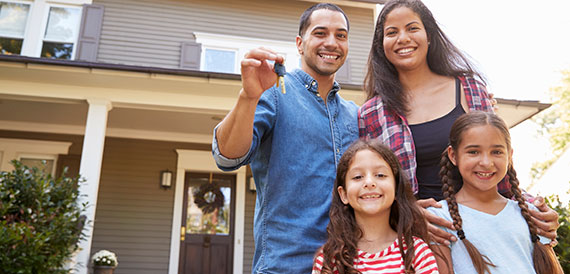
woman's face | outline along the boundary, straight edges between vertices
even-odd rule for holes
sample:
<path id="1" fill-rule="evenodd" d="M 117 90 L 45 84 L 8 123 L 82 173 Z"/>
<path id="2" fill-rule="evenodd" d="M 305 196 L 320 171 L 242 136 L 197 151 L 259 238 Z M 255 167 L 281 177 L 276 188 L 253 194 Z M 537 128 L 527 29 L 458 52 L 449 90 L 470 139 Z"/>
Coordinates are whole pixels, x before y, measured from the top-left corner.
<path id="1" fill-rule="evenodd" d="M 395 67 L 399 73 L 415 70 L 423 66 L 428 67 L 426 56 L 427 57 L 429 42 L 425 28 L 418 14 L 406 7 L 398 7 L 393 10 L 386 16 L 386 20 L 383 27 L 384 34 L 383 41 L 384 52 L 386 57 Z"/>

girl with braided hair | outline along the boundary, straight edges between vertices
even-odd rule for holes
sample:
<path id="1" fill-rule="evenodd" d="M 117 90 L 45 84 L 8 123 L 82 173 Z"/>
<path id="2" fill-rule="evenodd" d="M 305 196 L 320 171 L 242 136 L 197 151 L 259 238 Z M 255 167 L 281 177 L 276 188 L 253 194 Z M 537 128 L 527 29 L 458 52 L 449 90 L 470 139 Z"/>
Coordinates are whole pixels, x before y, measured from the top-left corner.
<path id="1" fill-rule="evenodd" d="M 447 260 L 452 262 L 453 269 L 447 269 L 446 264 L 438 264 L 442 273 L 540 273 L 554 274 L 563 273 L 550 245 L 550 240 L 537 234 L 537 227 L 531 219 L 530 210 L 538 210 L 523 199 L 512 161 L 512 150 L 508 128 L 503 120 L 494 114 L 476 111 L 461 115 L 451 127 L 449 146 L 442 156 L 440 173 L 442 180 L 445 201 L 440 202 L 443 208 L 428 208 L 436 215 L 453 222 L 455 231 L 447 230 L 457 236 L 460 240 L 447 246 L 441 245 L 433 246 L 434 250 L 442 253 Z M 497 185 L 505 175 L 509 175 L 514 200 L 507 199 L 497 191 Z"/>
<path id="2" fill-rule="evenodd" d="M 314 259 L 313 274 L 322 273 L 404 273 L 433 274 L 438 273 L 436 261 L 428 245 L 421 239 L 427 239 L 428 235 L 427 225 L 399 163 L 397 158 L 392 151 L 378 140 L 357 140 L 345 151 L 338 164 L 330 213 L 330 222 L 327 228 L 327 240 Z"/>

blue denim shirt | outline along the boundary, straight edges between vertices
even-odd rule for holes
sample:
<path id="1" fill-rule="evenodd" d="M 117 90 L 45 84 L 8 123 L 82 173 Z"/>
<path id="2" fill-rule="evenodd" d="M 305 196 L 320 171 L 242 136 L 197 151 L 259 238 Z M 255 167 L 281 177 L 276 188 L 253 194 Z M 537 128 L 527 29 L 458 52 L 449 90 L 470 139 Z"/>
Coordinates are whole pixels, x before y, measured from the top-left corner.
<path id="1" fill-rule="evenodd" d="M 280 88 L 273 87 L 264 92 L 256 108 L 253 138 L 249 152 L 241 159 L 227 159 L 219 153 L 214 129 L 213 154 L 219 168 L 223 170 L 233 170 L 250 163 L 257 190 L 254 225 L 255 251 L 252 273 L 310 273 L 315 252 L 326 241 L 326 227 L 329 222 L 329 211 L 337 164 L 342 154 L 351 143 L 358 138 L 357 105 L 343 99 L 337 94 L 339 87 L 336 82 L 327 97 L 327 104 L 318 96 L 317 89 L 318 83 L 304 71 L 297 69 L 285 75 L 286 94 L 282 94 Z"/>

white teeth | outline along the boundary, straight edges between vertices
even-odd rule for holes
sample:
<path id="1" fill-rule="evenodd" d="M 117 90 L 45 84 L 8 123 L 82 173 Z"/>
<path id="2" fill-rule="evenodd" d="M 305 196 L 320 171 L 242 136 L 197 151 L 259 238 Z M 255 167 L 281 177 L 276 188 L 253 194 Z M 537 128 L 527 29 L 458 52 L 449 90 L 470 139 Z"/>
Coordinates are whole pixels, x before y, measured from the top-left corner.
<path id="1" fill-rule="evenodd" d="M 376 195 L 366 195 L 362 196 L 363 199 L 378 198 L 381 196 L 378 194 L 374 194 Z"/>
<path id="2" fill-rule="evenodd" d="M 406 53 L 410 52 L 414 50 L 413 48 L 403 48 L 405 49 L 401 49 L 396 52 L 400 53 Z"/>
<path id="3" fill-rule="evenodd" d="M 495 173 L 489 172 L 491 173 L 487 173 L 477 172 L 478 175 L 482 177 L 489 177 L 493 175 Z"/>
<path id="4" fill-rule="evenodd" d="M 337 59 L 337 56 L 331 55 L 319 55 L 323 58 L 328 59 Z"/>

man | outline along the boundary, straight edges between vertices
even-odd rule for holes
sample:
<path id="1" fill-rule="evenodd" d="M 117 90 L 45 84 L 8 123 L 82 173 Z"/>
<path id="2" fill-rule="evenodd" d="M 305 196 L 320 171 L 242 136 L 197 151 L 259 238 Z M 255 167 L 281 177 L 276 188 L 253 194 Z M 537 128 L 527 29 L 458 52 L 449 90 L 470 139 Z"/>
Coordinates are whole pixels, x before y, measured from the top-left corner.
<path id="1" fill-rule="evenodd" d="M 257 188 L 257 196 L 254 228 L 255 250 L 253 273 L 310 273 L 314 254 L 325 241 L 329 207 L 337 162 L 350 143 L 358 138 L 356 113 L 357 105 L 338 96 L 339 86 L 334 80 L 335 73 L 343 64 L 348 53 L 349 22 L 344 12 L 337 5 L 320 3 L 306 10 L 302 15 L 296 44 L 301 57 L 301 69 L 292 71 L 285 76 L 286 95 L 281 93 L 281 88 L 275 87 L 276 75 L 268 60 L 282 63 L 284 58 L 267 49 L 260 48 L 249 51 L 241 63 L 243 86 L 236 105 L 214 131 L 213 154 L 220 169 L 229 170 L 250 163 Z"/>

